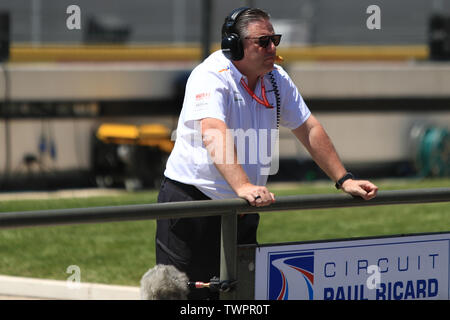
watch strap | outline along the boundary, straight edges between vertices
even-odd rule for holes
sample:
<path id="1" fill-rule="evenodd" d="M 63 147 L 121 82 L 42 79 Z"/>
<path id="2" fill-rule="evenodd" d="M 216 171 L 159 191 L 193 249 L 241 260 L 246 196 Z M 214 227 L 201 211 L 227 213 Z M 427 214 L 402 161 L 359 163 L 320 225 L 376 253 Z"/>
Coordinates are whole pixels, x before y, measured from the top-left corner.
<path id="1" fill-rule="evenodd" d="M 335 185 L 336 189 L 340 189 L 342 185 L 346 180 L 350 179 L 354 179 L 354 175 L 350 172 L 347 172 L 344 176 L 337 181 Z"/>

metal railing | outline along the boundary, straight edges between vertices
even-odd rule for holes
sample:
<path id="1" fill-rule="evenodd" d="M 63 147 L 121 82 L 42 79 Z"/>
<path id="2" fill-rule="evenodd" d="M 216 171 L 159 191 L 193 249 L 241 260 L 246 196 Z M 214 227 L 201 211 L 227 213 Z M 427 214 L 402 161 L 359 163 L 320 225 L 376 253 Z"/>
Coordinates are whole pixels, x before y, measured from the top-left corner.
<path id="1" fill-rule="evenodd" d="M 450 188 L 431 188 L 427 189 L 397 190 L 393 191 L 380 191 L 376 198 L 368 201 L 345 194 L 307 195 L 283 196 L 277 198 L 275 203 L 265 207 L 252 207 L 244 199 L 210 200 L 117 206 L 63 209 L 0 213 L 0 229 L 27 227 L 98 223 L 160 219 L 214 216 L 221 215 L 221 257 L 220 280 L 237 280 L 237 214 L 242 214 L 260 212 L 351 207 L 403 204 L 431 203 L 438 202 L 450 202 Z M 222 299 L 233 299 L 235 295 L 235 290 L 221 294 Z"/>

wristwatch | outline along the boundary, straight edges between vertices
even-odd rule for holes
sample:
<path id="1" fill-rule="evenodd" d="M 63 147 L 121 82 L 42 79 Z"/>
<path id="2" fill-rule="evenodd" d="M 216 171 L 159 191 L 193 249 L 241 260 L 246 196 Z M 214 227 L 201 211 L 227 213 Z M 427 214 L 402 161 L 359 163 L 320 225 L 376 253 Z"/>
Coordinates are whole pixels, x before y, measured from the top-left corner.
<path id="1" fill-rule="evenodd" d="M 352 173 L 351 172 L 347 172 L 344 176 L 337 181 L 335 185 L 336 189 L 340 189 L 342 185 L 346 180 L 350 179 L 354 179 L 354 177 Z"/>

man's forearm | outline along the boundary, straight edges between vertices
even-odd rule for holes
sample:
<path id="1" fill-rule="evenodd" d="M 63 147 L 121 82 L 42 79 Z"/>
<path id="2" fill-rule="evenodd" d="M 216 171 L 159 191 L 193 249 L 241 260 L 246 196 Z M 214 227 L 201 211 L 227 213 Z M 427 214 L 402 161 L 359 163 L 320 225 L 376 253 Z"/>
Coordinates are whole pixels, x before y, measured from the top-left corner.
<path id="1" fill-rule="evenodd" d="M 329 137 L 326 133 L 322 126 L 317 126 L 312 129 L 310 138 L 311 144 L 310 152 L 312 156 L 315 161 L 328 176 L 334 181 L 336 181 L 345 175 L 346 171 Z"/>
<path id="2" fill-rule="evenodd" d="M 207 148 L 214 162 L 215 166 L 219 172 L 224 178 L 235 192 L 238 193 L 239 188 L 240 188 L 244 185 L 249 183 L 249 179 L 242 166 L 238 162 L 237 153 L 235 148 L 233 139 L 231 136 L 227 136 L 228 131 L 226 133 L 218 137 L 214 143 L 213 142 L 214 148 Z M 221 148 L 220 154 L 218 154 L 218 148 Z M 222 141 L 218 141 L 217 139 L 223 139 Z"/>
<path id="3" fill-rule="evenodd" d="M 250 183 L 248 177 L 240 164 L 219 164 L 215 163 L 216 168 L 228 183 L 235 192 L 238 193 L 239 188 L 245 185 Z"/>
<path id="4" fill-rule="evenodd" d="M 336 181 L 342 177 L 347 172 L 341 161 L 329 137 L 320 123 L 312 116 L 305 122 L 307 123 L 292 131 L 302 143 L 311 155 L 313 159 L 322 170 L 334 181 Z"/>
<path id="5" fill-rule="evenodd" d="M 221 122 L 210 119 L 211 120 L 202 122 L 202 132 L 203 142 L 216 168 L 235 192 L 244 185 L 250 183 L 247 175 L 242 167 L 238 162 L 237 153 L 234 144 L 234 139 L 225 125 Z"/>
<path id="6" fill-rule="evenodd" d="M 312 114 L 307 121 L 299 127 L 291 131 L 301 141 L 311 155 L 314 160 L 320 167 L 333 181 L 337 181 L 345 175 L 346 171 L 329 137 L 322 126 Z M 343 191 L 352 195 L 361 197 L 366 200 L 370 200 L 376 196 L 378 189 L 378 187 L 369 181 L 361 180 L 348 179 L 342 183 L 341 188 Z"/>

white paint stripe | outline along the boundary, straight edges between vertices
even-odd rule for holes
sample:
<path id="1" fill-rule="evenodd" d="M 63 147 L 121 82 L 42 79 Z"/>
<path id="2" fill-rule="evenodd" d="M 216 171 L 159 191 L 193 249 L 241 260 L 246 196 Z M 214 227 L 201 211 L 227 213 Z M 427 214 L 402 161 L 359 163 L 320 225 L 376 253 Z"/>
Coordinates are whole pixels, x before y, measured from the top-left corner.
<path id="1" fill-rule="evenodd" d="M 123 286 L 88 283 L 80 283 L 79 288 L 69 288 L 66 281 L 41 279 L 28 278 L 9 276 L 0 276 L 0 295 L 10 296 L 68 300 L 140 300 L 140 291 L 139 287 Z"/>

